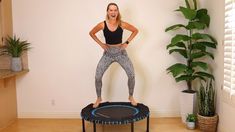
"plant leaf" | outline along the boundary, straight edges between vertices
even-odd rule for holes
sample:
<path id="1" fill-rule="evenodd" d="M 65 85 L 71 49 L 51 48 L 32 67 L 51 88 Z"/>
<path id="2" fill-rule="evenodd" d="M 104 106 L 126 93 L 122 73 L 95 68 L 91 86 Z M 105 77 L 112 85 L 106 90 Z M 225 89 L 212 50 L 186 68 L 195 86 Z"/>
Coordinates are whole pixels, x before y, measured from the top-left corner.
<path id="1" fill-rule="evenodd" d="M 213 54 L 208 52 L 202 51 L 200 52 L 192 53 L 191 56 L 192 59 L 200 58 L 207 55 L 213 59 L 214 59 L 214 58 Z"/>
<path id="2" fill-rule="evenodd" d="M 182 75 L 180 76 L 176 78 L 175 77 L 176 82 L 184 81 L 188 81 L 193 80 L 192 77 L 193 76 L 186 75 Z"/>
<path id="3" fill-rule="evenodd" d="M 208 47 L 216 49 L 216 44 L 212 42 L 207 42 L 201 41 L 203 42 L 197 42 L 192 45 L 196 45 L 194 46 L 199 45 L 201 45 L 207 47 Z"/>
<path id="4" fill-rule="evenodd" d="M 177 25 L 173 25 L 165 29 L 165 32 L 167 32 L 171 30 L 175 30 L 182 27 L 186 29 L 186 26 L 182 24 L 175 24 Z"/>
<path id="5" fill-rule="evenodd" d="M 171 47 L 178 46 L 176 47 L 180 47 L 186 49 L 186 47 L 184 43 L 182 42 L 178 42 L 174 44 L 171 44 L 167 45 L 167 49 Z"/>
<path id="6" fill-rule="evenodd" d="M 169 54 L 174 53 L 172 52 L 177 52 L 183 56 L 185 58 L 187 58 L 187 54 L 185 49 L 171 49 L 170 51 L 169 49 Z"/>
<path id="7" fill-rule="evenodd" d="M 198 52 L 196 53 L 192 53 L 191 56 L 192 59 L 200 58 L 206 55 L 204 52 Z"/>
<path id="8" fill-rule="evenodd" d="M 194 9 L 197 10 L 197 1 L 195 0 L 193 0 L 194 5 Z"/>
<path id="9" fill-rule="evenodd" d="M 207 13 L 207 9 L 201 9 L 197 11 L 197 13 L 196 18 L 201 22 L 205 24 L 206 24 L 207 27 L 209 27 L 210 21 L 210 17 Z"/>
<path id="10" fill-rule="evenodd" d="M 204 72 L 195 72 L 195 75 L 203 76 L 204 77 L 210 78 L 214 80 L 214 76 L 212 74 Z"/>
<path id="11" fill-rule="evenodd" d="M 193 67 L 199 67 L 203 69 L 203 70 L 207 70 L 208 68 L 208 67 L 207 63 L 199 61 L 195 61 L 197 62 L 192 62 L 191 65 Z"/>
<path id="12" fill-rule="evenodd" d="M 204 52 L 204 53 L 213 59 L 214 59 L 214 58 L 213 54 L 208 52 Z"/>
<path id="13" fill-rule="evenodd" d="M 189 0 L 185 0 L 186 6 L 189 10 L 190 9 L 190 5 L 188 1 Z"/>
<path id="14" fill-rule="evenodd" d="M 209 27 L 210 23 L 210 16 L 206 14 L 203 15 L 203 16 L 199 18 L 199 21 L 206 24 L 207 27 Z"/>
<path id="15" fill-rule="evenodd" d="M 207 14 L 208 10 L 207 12 L 207 9 L 200 9 L 198 10 L 197 11 L 197 16 L 200 17 L 204 14 Z"/>
<path id="16" fill-rule="evenodd" d="M 171 43 L 174 44 L 175 44 L 181 41 L 186 41 L 190 40 L 190 37 L 186 35 L 178 34 L 176 36 L 171 39 Z"/>
<path id="17" fill-rule="evenodd" d="M 192 43 L 192 50 L 197 50 L 206 51 L 206 46 L 202 44 L 198 43 L 194 43 L 193 45 Z"/>
<path id="18" fill-rule="evenodd" d="M 174 77 L 179 76 L 177 75 L 182 74 L 186 71 L 187 67 L 185 64 L 177 63 L 173 65 L 168 68 L 167 69 L 168 73 L 171 72 Z"/>
<path id="19" fill-rule="evenodd" d="M 195 79 L 198 78 L 204 81 L 206 81 L 206 79 L 202 76 L 197 75 L 193 75 L 194 80 Z"/>
<path id="20" fill-rule="evenodd" d="M 198 40 L 202 39 L 207 40 L 209 40 L 214 43 L 217 44 L 217 42 L 212 36 L 208 34 L 207 34 L 196 33 L 192 34 L 192 39 Z"/>
<path id="21" fill-rule="evenodd" d="M 183 7 L 181 7 L 177 10 L 175 11 L 179 11 L 182 12 L 185 18 L 191 20 L 193 20 L 196 16 L 197 13 L 196 10 Z"/>
<path id="22" fill-rule="evenodd" d="M 196 29 L 201 30 L 199 29 L 203 29 L 207 26 L 205 24 L 198 21 L 193 21 L 195 22 L 189 22 L 187 26 L 186 25 L 187 29 Z"/>

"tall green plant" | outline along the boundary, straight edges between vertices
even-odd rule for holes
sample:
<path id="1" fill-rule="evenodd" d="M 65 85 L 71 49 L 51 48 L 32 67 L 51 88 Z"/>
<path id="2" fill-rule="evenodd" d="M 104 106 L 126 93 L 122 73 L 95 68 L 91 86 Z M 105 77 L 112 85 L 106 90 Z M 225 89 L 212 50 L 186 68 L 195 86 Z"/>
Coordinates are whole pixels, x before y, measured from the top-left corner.
<path id="1" fill-rule="evenodd" d="M 176 34 L 171 40 L 170 44 L 167 45 L 167 50 L 169 50 L 169 54 L 177 53 L 186 59 L 186 63 L 177 63 L 167 68 L 168 73 L 172 73 L 173 77 L 175 78 L 176 82 L 185 81 L 187 82 L 187 88 L 186 92 L 194 92 L 192 86 L 192 81 L 198 78 L 206 81 L 206 78 L 210 78 L 214 79 L 213 75 L 207 72 L 208 68 L 208 64 L 200 59 L 201 58 L 207 56 L 213 59 L 215 58 L 208 48 L 216 48 L 217 42 L 211 35 L 204 33 L 205 29 L 209 27 L 210 21 L 210 17 L 207 12 L 207 9 L 197 9 L 197 0 L 185 0 L 186 7 L 181 6 L 175 11 L 182 13 L 187 22 L 186 24 L 176 24 L 169 27 L 165 29 L 165 33 L 166 32 L 179 29 L 184 29 L 185 34 Z"/>
<path id="2" fill-rule="evenodd" d="M 213 83 L 213 81 L 211 78 L 210 81 L 206 81 L 208 82 L 204 84 L 207 86 L 205 86 L 201 83 L 200 87 L 197 93 L 198 100 L 198 104 L 199 114 L 203 116 L 214 116 L 215 114 L 215 90 L 212 83 Z"/>
<path id="3" fill-rule="evenodd" d="M 21 41 L 20 38 L 16 38 L 16 36 L 12 37 L 8 36 L 6 39 L 6 43 L 5 44 L 1 49 L 1 54 L 4 55 L 4 54 L 9 55 L 13 57 L 20 57 L 22 55 L 23 51 L 26 51 L 30 49 L 29 45 L 31 44 L 26 41 Z"/>

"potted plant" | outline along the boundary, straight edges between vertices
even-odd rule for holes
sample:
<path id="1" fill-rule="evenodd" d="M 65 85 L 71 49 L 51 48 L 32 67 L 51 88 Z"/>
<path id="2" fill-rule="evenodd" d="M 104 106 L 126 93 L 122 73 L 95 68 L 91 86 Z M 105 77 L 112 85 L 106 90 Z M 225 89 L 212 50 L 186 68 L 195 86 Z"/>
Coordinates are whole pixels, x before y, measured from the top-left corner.
<path id="1" fill-rule="evenodd" d="M 22 69 L 21 55 L 22 55 L 24 51 L 26 51 L 30 49 L 30 43 L 26 42 L 28 41 L 23 41 L 18 38 L 15 36 L 13 37 L 9 36 L 6 38 L 6 42 L 4 46 L 2 47 L 1 48 L 1 55 L 7 55 L 11 56 L 11 70 L 14 71 L 21 71 Z"/>
<path id="2" fill-rule="evenodd" d="M 209 80 L 205 82 L 201 82 L 200 88 L 199 89 L 197 93 L 198 103 L 198 113 L 197 115 L 198 119 L 198 123 L 199 127 L 202 131 L 211 132 L 215 132 L 217 128 L 218 118 L 218 116 L 215 111 L 216 111 L 215 100 L 215 89 L 213 83 L 214 81 L 211 79 L 209 79 Z"/>
<path id="3" fill-rule="evenodd" d="M 216 49 L 217 42 L 210 34 L 205 33 L 205 29 L 209 27 L 210 21 L 210 17 L 207 12 L 207 9 L 198 9 L 196 0 L 185 0 L 186 5 L 185 7 L 181 6 L 176 11 L 181 13 L 184 17 L 183 18 L 187 21 L 186 24 L 176 24 L 169 27 L 165 29 L 165 32 L 171 31 L 179 29 L 182 29 L 180 33 L 177 34 L 171 39 L 170 44 L 167 45 L 167 50 L 169 50 L 169 54 L 177 53 L 184 58 L 185 62 L 183 63 L 176 63 L 167 68 L 168 73 L 172 73 L 172 77 L 173 76 L 177 82 L 185 81 L 187 85 L 187 89 L 183 90 L 180 97 L 181 111 L 182 120 L 184 123 L 187 113 L 194 113 L 194 109 L 196 105 L 195 101 L 196 95 L 195 89 L 192 82 L 198 78 L 204 80 L 207 78 L 214 78 L 212 74 L 208 73 L 208 63 L 202 60 L 203 57 L 208 57 L 214 59 L 213 55 L 209 49 L 212 48 Z"/>
<path id="4" fill-rule="evenodd" d="M 195 114 L 188 114 L 186 118 L 186 124 L 188 129 L 195 129 L 195 125 L 197 117 Z"/>

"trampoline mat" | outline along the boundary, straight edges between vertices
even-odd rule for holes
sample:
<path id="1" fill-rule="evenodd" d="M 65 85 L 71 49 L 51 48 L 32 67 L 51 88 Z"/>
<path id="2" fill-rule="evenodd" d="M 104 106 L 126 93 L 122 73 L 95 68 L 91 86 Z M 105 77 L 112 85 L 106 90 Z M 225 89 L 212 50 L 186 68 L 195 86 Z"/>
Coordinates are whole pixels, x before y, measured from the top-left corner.
<path id="1" fill-rule="evenodd" d="M 98 108 L 92 108 L 93 104 L 90 104 L 83 108 L 81 112 L 81 117 L 86 120 L 92 122 L 94 122 L 100 124 L 125 124 L 141 120 L 149 116 L 149 108 L 143 104 L 139 103 L 138 104 L 137 106 L 132 106 L 131 103 L 127 102 L 104 102 L 106 103 L 101 103 Z"/>
<path id="2" fill-rule="evenodd" d="M 131 106 L 121 105 L 107 105 L 109 106 L 105 106 L 92 110 L 92 115 L 96 116 L 97 117 L 110 118 L 119 120 L 122 119 L 133 116 L 134 116 L 140 111 L 136 108 Z"/>

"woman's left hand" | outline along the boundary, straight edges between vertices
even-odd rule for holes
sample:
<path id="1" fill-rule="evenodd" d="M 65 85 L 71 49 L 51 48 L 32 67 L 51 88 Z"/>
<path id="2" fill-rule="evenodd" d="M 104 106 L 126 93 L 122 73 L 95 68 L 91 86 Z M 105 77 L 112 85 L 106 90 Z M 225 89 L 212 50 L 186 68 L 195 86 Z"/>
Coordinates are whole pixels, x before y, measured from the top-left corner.
<path id="1" fill-rule="evenodd" d="M 121 50 L 122 48 L 123 50 L 127 48 L 128 44 L 124 43 L 126 44 L 122 44 L 121 46 Z"/>

